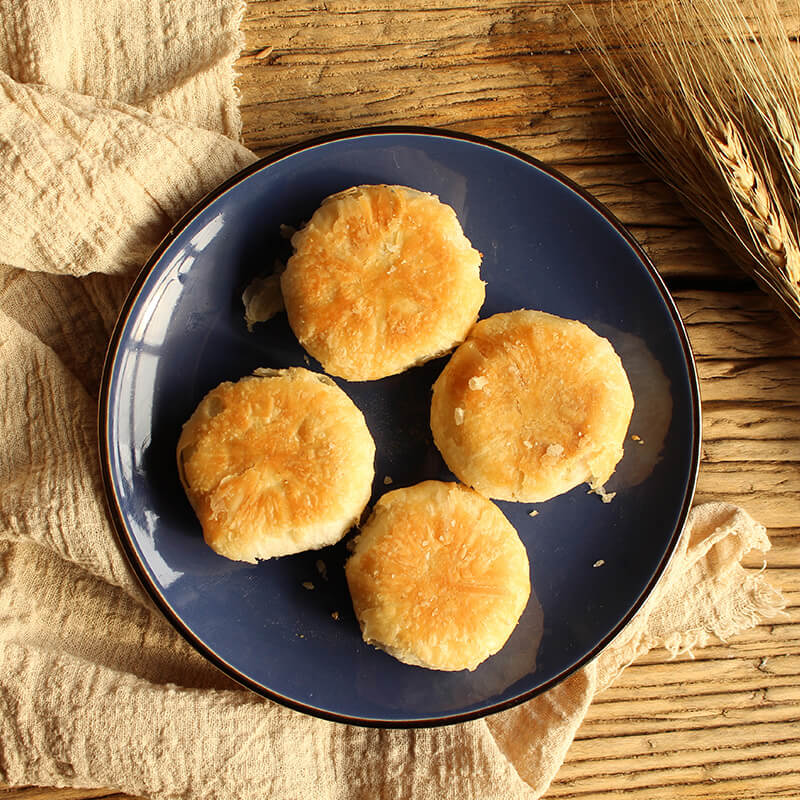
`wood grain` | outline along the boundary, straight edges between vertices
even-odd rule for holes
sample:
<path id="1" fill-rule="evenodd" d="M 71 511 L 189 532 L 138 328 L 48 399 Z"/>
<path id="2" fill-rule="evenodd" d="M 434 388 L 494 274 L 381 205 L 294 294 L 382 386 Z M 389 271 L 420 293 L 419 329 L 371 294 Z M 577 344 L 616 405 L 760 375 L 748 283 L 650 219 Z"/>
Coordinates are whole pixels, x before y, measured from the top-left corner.
<path id="1" fill-rule="evenodd" d="M 416 0 L 402 4 L 329 0 L 249 0 L 244 25 L 246 48 L 238 63 L 245 143 L 261 155 L 313 136 L 356 126 L 411 124 L 453 128 L 503 141 L 553 165 L 596 195 L 624 222 L 644 246 L 672 291 L 694 347 L 703 398 L 704 438 L 697 502 L 720 499 L 741 504 L 768 527 L 774 547 L 765 555 L 768 578 L 785 592 L 786 614 L 724 642 L 712 643 L 693 654 L 670 660 L 663 651 L 653 651 L 631 666 L 592 706 L 547 797 L 597 800 L 620 796 L 637 800 L 676 798 L 738 800 L 800 797 L 800 374 L 800 344 L 754 286 L 711 243 L 669 190 L 633 155 L 603 93 L 579 53 L 580 25 L 565 3 L 481 0 Z M 30 788 L 0 790 L 0 800 L 68 800 L 119 796 L 108 792 Z M 793 30 L 800 30 L 800 12 L 788 2 Z M 765 559 L 754 554 L 745 563 L 760 570 Z"/>

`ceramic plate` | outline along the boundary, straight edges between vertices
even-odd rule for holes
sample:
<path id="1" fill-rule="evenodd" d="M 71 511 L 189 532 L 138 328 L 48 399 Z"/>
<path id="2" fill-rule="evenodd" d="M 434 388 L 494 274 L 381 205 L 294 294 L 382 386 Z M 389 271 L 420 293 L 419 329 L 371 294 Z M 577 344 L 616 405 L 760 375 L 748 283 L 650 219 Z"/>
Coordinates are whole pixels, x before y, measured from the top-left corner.
<path id="1" fill-rule="evenodd" d="M 512 706 L 550 687 L 597 654 L 635 613 L 669 561 L 689 508 L 697 474 L 700 428 L 697 380 L 685 331 L 669 294 L 645 254 L 605 208 L 562 176 L 525 155 L 489 141 L 432 129 L 388 128 L 347 132 L 291 148 L 252 165 L 207 196 L 174 227 L 143 269 L 124 306 L 108 351 L 100 407 L 100 438 L 105 487 L 120 542 L 147 591 L 177 630 L 217 667 L 256 692 L 310 714 L 363 725 L 408 726 L 443 724 L 472 718 Z M 345 544 L 252 566 L 216 556 L 203 542 L 200 527 L 179 484 L 174 453 L 181 427 L 205 393 L 222 381 L 238 379 L 259 367 L 311 366 L 282 314 L 248 332 L 243 319 L 242 291 L 253 278 L 271 271 L 275 260 L 288 256 L 280 225 L 301 225 L 326 196 L 356 184 L 400 183 L 435 194 L 454 208 L 468 237 L 482 255 L 487 294 L 480 317 L 524 307 L 581 320 L 612 341 L 631 379 L 636 405 L 623 460 L 606 488 L 617 496 L 607 505 L 583 486 L 541 505 L 498 503 L 518 531 L 529 552 L 533 592 L 527 610 L 505 648 L 473 672 L 443 673 L 405 665 L 362 642 L 344 581 Z M 446 361 L 442 358 L 401 375 L 363 384 L 336 380 L 362 410 L 378 447 L 373 501 L 385 491 L 384 476 L 391 476 L 394 488 L 427 479 L 453 479 L 432 443 L 428 422 L 431 386 Z"/>

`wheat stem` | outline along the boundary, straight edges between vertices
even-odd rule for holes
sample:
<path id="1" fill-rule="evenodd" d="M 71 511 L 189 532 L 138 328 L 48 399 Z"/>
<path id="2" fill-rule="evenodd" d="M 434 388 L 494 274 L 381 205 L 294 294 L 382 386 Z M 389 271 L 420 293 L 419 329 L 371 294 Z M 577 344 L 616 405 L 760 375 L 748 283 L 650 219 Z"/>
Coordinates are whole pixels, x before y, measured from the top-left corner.
<path id="1" fill-rule="evenodd" d="M 796 318 L 800 321 L 800 101 L 800 59 L 787 35 L 775 0 L 652 0 L 644 5 L 635 0 L 621 10 L 613 3 L 602 20 L 594 7 L 584 28 L 599 63 L 596 70 L 636 148 L 679 193 L 685 203 L 709 229 L 715 240 Z"/>

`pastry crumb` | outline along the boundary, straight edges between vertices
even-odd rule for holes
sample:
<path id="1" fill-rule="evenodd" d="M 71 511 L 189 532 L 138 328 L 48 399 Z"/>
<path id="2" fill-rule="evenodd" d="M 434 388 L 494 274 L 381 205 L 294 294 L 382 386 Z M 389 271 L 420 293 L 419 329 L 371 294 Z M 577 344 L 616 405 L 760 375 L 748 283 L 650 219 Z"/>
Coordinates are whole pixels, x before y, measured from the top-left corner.
<path id="1" fill-rule="evenodd" d="M 463 425 L 465 413 L 463 408 L 457 407 L 454 410 L 454 416 L 455 424 L 458 426 Z"/>
<path id="2" fill-rule="evenodd" d="M 386 475 L 383 480 L 384 485 L 390 485 L 393 483 L 393 479 L 390 475 Z"/>
<path id="3" fill-rule="evenodd" d="M 638 444 L 643 445 L 644 445 L 644 440 L 639 436 L 635 434 L 634 433 L 631 437 L 632 440 Z"/>
<path id="4" fill-rule="evenodd" d="M 488 378 L 484 376 L 477 376 L 469 379 L 468 384 L 470 389 L 475 390 L 482 390 L 488 382 Z"/>
<path id="5" fill-rule="evenodd" d="M 314 584 L 310 581 L 304 581 L 302 584 L 303 587 L 308 590 L 314 590 Z"/>
<path id="6" fill-rule="evenodd" d="M 595 494 L 599 496 L 604 504 L 608 504 L 613 500 L 617 493 L 618 492 L 606 492 L 603 486 L 590 483 L 590 488 L 587 492 L 587 494 Z"/>
<path id="7" fill-rule="evenodd" d="M 330 613 L 333 620 L 338 621 L 340 617 L 339 613 L 338 611 L 334 611 Z"/>
<path id="8" fill-rule="evenodd" d="M 282 238 L 287 239 L 291 239 L 293 235 L 297 232 L 296 228 L 292 226 L 284 224 L 281 224 L 279 228 L 280 234 Z"/>
<path id="9" fill-rule="evenodd" d="M 316 568 L 323 580 L 327 580 L 327 569 L 326 565 L 324 561 L 319 558 L 315 563 Z"/>
<path id="10" fill-rule="evenodd" d="M 308 367 L 309 365 L 310 367 L 311 363 L 310 360 L 308 356 L 309 355 L 304 354 L 303 359 L 304 357 L 304 361 Z"/>
<path id="11" fill-rule="evenodd" d="M 604 559 L 599 559 L 593 563 L 593 567 L 595 568 L 602 567 L 605 563 Z"/>
<path id="12" fill-rule="evenodd" d="M 252 332 L 255 323 L 265 322 L 284 309 L 283 297 L 281 292 L 279 275 L 274 274 L 267 277 L 257 277 L 246 287 L 242 295 L 245 312 L 245 320 L 248 332 Z"/>
<path id="13" fill-rule="evenodd" d="M 533 510 L 531 510 L 528 515 L 531 517 L 534 517 L 538 515 L 539 513 L 539 511 L 535 509 Z"/>

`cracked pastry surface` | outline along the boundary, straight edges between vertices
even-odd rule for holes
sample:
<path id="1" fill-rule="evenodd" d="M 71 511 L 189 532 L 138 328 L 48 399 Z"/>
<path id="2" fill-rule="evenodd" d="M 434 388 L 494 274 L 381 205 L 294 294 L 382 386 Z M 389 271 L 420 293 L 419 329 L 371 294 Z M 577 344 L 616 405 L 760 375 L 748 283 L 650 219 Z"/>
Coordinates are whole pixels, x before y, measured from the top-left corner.
<path id="1" fill-rule="evenodd" d="M 479 274 L 481 257 L 465 236 L 453 209 L 433 195 L 402 186 L 371 185 L 355 187 L 327 198 L 306 225 L 291 238 L 294 251 L 280 280 L 289 322 L 299 341 L 327 372 L 352 381 L 370 380 L 392 375 L 443 354 L 464 340 L 484 301 L 485 289 Z"/>
<path id="2" fill-rule="evenodd" d="M 381 497 L 358 537 L 345 569 L 353 604 L 365 641 L 382 649 L 403 662 L 438 670 L 471 670 L 502 648 L 517 624 L 530 596 L 530 572 L 526 550 L 515 530 L 496 505 L 472 490 L 456 483 L 426 481 L 416 485 L 391 491 Z"/>
<path id="3" fill-rule="evenodd" d="M 475 325 L 466 341 L 456 350 L 434 385 L 430 419 L 434 440 L 450 469 L 460 480 L 490 498 L 526 502 L 540 502 L 570 490 L 586 480 L 599 492 L 622 457 L 624 441 L 635 403 L 623 364 L 609 342 L 582 323 L 538 311 L 520 310 L 491 316 Z"/>
<path id="4" fill-rule="evenodd" d="M 326 546 L 337 541 L 357 522 L 370 497 L 374 468 L 375 446 L 362 413 L 329 377 L 299 368 L 259 371 L 238 381 L 222 383 L 205 396 L 183 428 L 176 450 L 180 479 L 201 524 L 206 543 L 219 554 L 231 559 L 250 562 Z"/>

